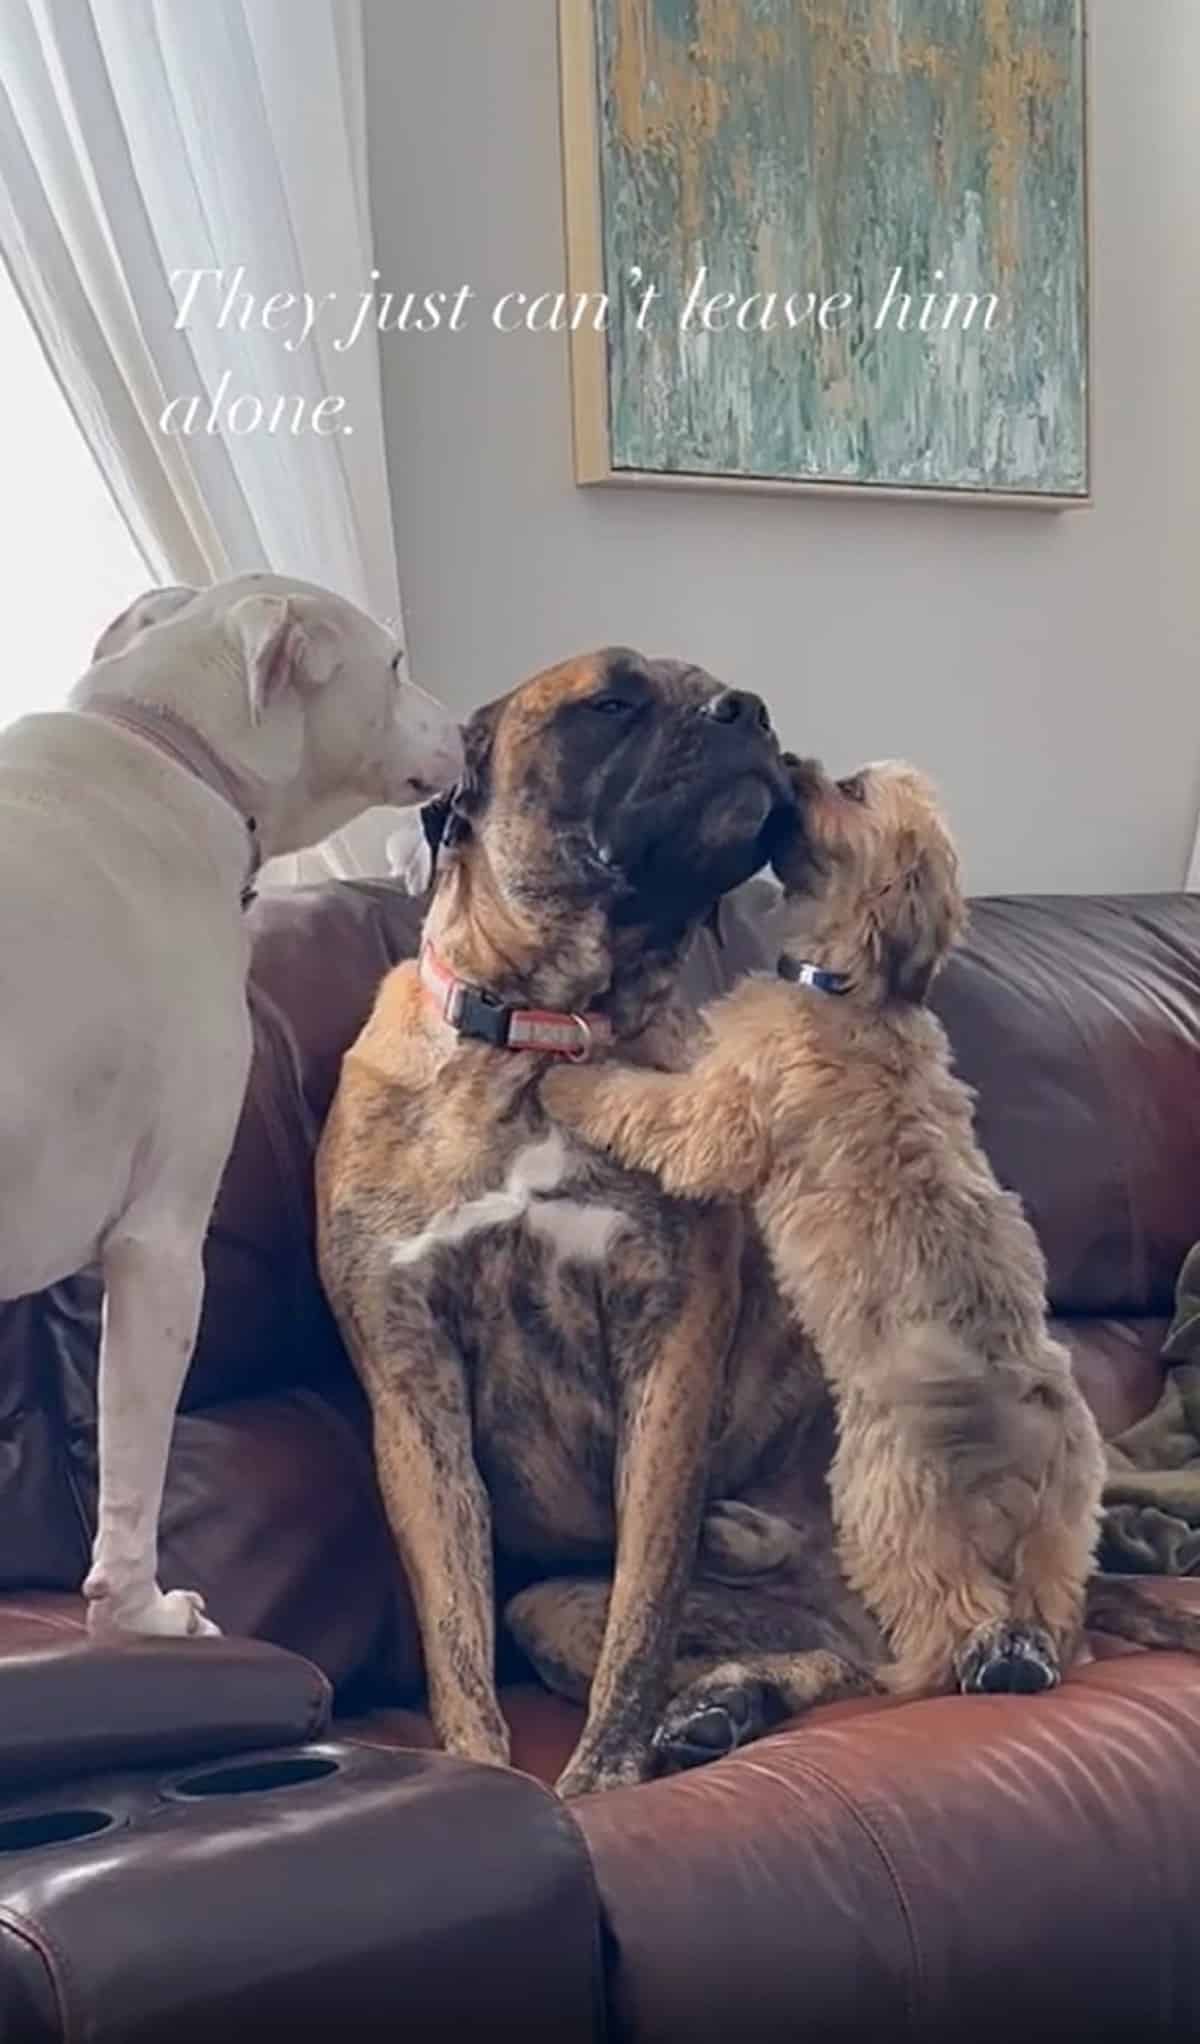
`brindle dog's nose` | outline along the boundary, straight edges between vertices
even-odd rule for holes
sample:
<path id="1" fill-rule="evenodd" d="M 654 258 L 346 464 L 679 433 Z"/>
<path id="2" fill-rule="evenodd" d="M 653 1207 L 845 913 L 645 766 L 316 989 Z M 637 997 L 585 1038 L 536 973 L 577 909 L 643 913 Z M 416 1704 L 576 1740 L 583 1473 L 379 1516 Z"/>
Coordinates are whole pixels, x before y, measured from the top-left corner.
<path id="1" fill-rule="evenodd" d="M 765 704 L 759 696 L 749 691 L 735 690 L 724 690 L 705 705 L 705 714 L 719 723 L 755 722 L 764 732 L 771 729 L 770 715 Z"/>

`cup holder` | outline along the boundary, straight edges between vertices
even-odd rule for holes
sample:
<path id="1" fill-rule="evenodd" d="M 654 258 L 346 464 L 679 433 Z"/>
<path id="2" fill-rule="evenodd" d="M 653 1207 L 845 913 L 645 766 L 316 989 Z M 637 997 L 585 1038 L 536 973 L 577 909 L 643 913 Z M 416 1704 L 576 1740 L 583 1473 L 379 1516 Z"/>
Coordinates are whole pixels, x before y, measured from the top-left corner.
<path id="1" fill-rule="evenodd" d="M 0 1821 L 0 1855 L 29 1851 L 47 1846 L 67 1843 L 95 1836 L 110 1829 L 117 1820 L 109 1813 L 86 1809 L 42 1811 Z"/>
<path id="2" fill-rule="evenodd" d="M 222 1765 L 175 1781 L 172 1794 L 186 1799 L 259 1794 L 302 1785 L 327 1778 L 339 1772 L 339 1764 L 336 1759 L 315 1755 L 308 1755 Z"/>

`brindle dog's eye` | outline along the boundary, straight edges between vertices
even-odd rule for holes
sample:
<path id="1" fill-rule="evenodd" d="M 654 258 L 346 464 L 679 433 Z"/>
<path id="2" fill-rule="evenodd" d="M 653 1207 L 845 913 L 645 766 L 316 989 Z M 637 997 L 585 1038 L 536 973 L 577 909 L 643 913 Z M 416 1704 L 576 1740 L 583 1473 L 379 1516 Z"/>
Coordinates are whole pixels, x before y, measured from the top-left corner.
<path id="1" fill-rule="evenodd" d="M 864 779 L 861 773 L 837 780 L 836 785 L 839 791 L 849 799 L 858 803 L 864 802 L 866 792 Z"/>
<path id="2" fill-rule="evenodd" d="M 588 699 L 589 708 L 600 714 L 612 716 L 632 713 L 636 707 L 630 700 L 614 695 L 605 695 Z"/>

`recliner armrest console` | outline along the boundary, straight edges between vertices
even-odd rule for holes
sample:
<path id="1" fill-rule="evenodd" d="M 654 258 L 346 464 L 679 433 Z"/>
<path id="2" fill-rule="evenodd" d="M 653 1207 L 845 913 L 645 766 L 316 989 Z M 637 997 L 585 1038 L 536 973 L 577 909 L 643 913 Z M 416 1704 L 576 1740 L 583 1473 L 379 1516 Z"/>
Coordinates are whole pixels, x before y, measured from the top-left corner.
<path id="1" fill-rule="evenodd" d="M 262 1642 L 235 1639 L 157 1640 L 134 1638 L 113 1646 L 92 1644 L 78 1636 L 0 1658 L 0 1793 L 10 1794 L 76 1776 L 120 1769 L 183 1764 L 194 1759 L 299 1744 L 319 1736 L 328 1725 L 332 1695 L 326 1678 L 309 1661 Z"/>

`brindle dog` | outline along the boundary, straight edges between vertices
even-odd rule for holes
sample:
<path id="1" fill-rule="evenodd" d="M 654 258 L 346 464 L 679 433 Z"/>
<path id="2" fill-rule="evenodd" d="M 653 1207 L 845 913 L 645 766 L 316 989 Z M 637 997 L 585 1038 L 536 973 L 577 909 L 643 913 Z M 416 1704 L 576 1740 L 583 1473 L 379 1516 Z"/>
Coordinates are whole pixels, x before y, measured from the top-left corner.
<path id="1" fill-rule="evenodd" d="M 692 667 L 615 650 L 555 667 L 474 716 L 467 729 L 467 777 L 433 830 L 443 847 L 424 935 L 427 970 L 406 962 L 385 979 L 372 1018 L 346 1060 L 318 1161 L 319 1254 L 323 1279 L 373 1410 L 377 1463 L 387 1511 L 417 1599 L 435 1727 L 448 1749 L 501 1764 L 510 1750 L 494 1687 L 493 1543 L 538 1567 L 588 1565 L 583 1578 L 536 1583 L 509 1606 L 510 1624 L 551 1686 L 590 1700 L 585 1730 L 558 1787 L 565 1795 L 644 1778 L 658 1765 L 709 1759 L 819 1696 L 867 1684 L 880 1640 L 835 1573 L 825 1484 L 815 1485 L 806 1537 L 781 1570 L 775 1524 L 738 1499 L 828 1410 L 820 1372 L 775 1295 L 760 1242 L 733 1203 L 683 1204 L 553 1126 L 538 1097 L 549 1053 L 501 1046 L 510 1008 L 557 1010 L 564 1043 L 648 1064 L 680 1064 L 685 1033 L 672 996 L 681 953 L 720 897 L 763 865 L 780 828 L 795 829 L 795 797 L 763 704 Z M 687 1683 L 687 1707 L 664 1716 L 664 1705 Z"/>

